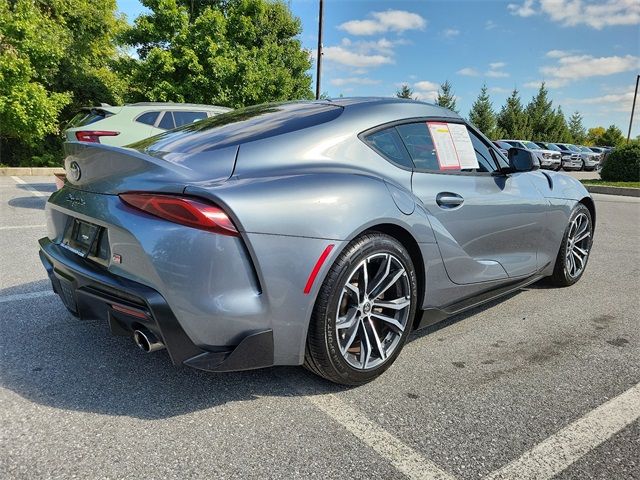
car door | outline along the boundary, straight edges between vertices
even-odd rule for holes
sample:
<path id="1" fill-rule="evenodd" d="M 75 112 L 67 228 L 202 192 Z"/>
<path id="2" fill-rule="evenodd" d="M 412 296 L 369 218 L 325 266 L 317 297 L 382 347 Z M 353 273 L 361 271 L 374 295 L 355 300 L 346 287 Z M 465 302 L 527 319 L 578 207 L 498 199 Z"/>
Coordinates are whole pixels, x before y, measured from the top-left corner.
<path id="1" fill-rule="evenodd" d="M 514 278 L 532 274 L 538 269 L 537 252 L 540 237 L 543 233 L 547 203 L 527 177 L 528 173 L 498 174 L 496 161 L 506 163 L 486 139 L 462 122 L 449 120 L 440 121 L 443 129 L 451 124 L 464 126 L 469 136 L 466 144 L 467 156 L 476 155 L 477 168 L 455 167 L 456 158 L 447 158 L 457 155 L 457 147 L 451 150 L 438 152 L 428 125 L 432 120 L 403 124 L 395 127 L 406 146 L 415 166 L 412 178 L 412 190 L 430 212 L 434 231 L 447 273 L 454 283 L 465 284 Z"/>

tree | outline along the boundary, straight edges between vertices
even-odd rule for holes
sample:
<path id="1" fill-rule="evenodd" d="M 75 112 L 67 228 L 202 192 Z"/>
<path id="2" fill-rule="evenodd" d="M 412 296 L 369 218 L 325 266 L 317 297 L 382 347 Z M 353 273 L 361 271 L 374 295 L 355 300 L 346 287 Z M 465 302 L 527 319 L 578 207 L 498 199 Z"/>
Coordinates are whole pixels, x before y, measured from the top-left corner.
<path id="1" fill-rule="evenodd" d="M 530 139 L 532 131 L 530 126 L 528 117 L 522 105 L 517 89 L 514 89 L 512 93 L 501 110 L 497 117 L 497 126 L 500 132 L 500 136 L 515 139 Z"/>
<path id="2" fill-rule="evenodd" d="M 469 115 L 469 121 L 473 124 L 483 133 L 489 138 L 493 138 L 496 128 L 496 117 L 488 92 L 489 91 L 485 83 L 481 89 L 480 94 L 472 106 Z"/>
<path id="3" fill-rule="evenodd" d="M 568 128 L 572 138 L 572 142 L 578 144 L 583 145 L 587 137 L 585 129 L 582 122 L 582 118 L 581 114 L 576 110 L 571 117 L 568 124 Z"/>
<path id="4" fill-rule="evenodd" d="M 562 108 L 559 105 L 556 110 L 552 112 L 551 118 L 549 120 L 549 125 L 547 133 L 547 141 L 566 143 L 571 143 L 574 141 L 566 121 Z"/>
<path id="5" fill-rule="evenodd" d="M 615 125 L 610 125 L 607 129 L 597 141 L 595 145 L 604 146 L 619 146 L 625 143 L 625 138 L 623 135 L 621 130 Z"/>
<path id="6" fill-rule="evenodd" d="M 396 92 L 396 97 L 401 98 L 410 99 L 414 99 L 414 92 L 407 84 L 403 84 L 400 89 L 399 88 Z"/>
<path id="7" fill-rule="evenodd" d="M 552 137 L 552 124 L 554 117 L 554 111 L 552 107 L 552 102 L 548 97 L 548 92 L 543 81 L 538 91 L 527 106 L 525 110 L 528 117 L 531 130 L 531 140 L 536 141 L 558 141 Z"/>
<path id="8" fill-rule="evenodd" d="M 35 2 L 31 0 L 0 0 L 0 111 L 2 162 L 14 165 L 21 163 L 31 165 L 32 157 L 44 155 L 59 162 L 61 157 L 60 125 L 66 122 L 80 105 L 120 101 L 126 82 L 111 69 L 111 63 L 117 56 L 116 36 L 125 24 L 124 20 L 116 16 L 116 0 L 93 1 L 89 0 L 51 0 Z"/>
<path id="9" fill-rule="evenodd" d="M 437 105 L 451 110 L 457 113 L 456 102 L 455 96 L 452 90 L 452 86 L 448 80 L 441 84 L 440 86 L 435 103 Z"/>
<path id="10" fill-rule="evenodd" d="M 130 95 L 130 100 L 191 102 L 239 107 L 272 101 L 312 98 L 309 53 L 302 49 L 298 36 L 301 32 L 300 20 L 294 17 L 284 3 L 261 0 L 142 0 L 150 12 L 139 16 L 123 37 L 129 46 L 136 48 L 139 58 L 122 62 L 121 71 L 130 72 L 132 77 Z"/>
<path id="11" fill-rule="evenodd" d="M 599 126 L 597 127 L 589 128 L 587 132 L 586 141 L 585 143 L 590 146 L 598 145 L 599 140 L 606 131 L 604 127 Z"/>

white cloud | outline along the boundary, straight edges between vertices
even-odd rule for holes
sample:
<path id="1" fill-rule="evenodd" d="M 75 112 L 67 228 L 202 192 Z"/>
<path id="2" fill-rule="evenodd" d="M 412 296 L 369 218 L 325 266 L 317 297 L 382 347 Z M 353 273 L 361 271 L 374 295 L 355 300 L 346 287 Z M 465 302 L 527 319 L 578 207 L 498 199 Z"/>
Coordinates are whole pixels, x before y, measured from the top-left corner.
<path id="1" fill-rule="evenodd" d="M 640 2 L 636 0 L 606 0 L 602 1 L 582 0 L 539 0 L 539 5 L 532 0 L 526 0 L 521 3 L 512 3 L 507 7 L 513 15 L 527 17 L 538 13 L 535 7 L 539 7 L 539 12 L 547 14 L 552 21 L 560 23 L 565 26 L 585 25 L 597 29 L 601 29 L 608 26 L 629 25 L 635 25 L 640 24 Z"/>
<path id="2" fill-rule="evenodd" d="M 498 27 L 498 24 L 492 20 L 487 20 L 485 23 L 485 30 L 490 30 L 494 29 Z"/>
<path id="3" fill-rule="evenodd" d="M 348 66 L 358 68 L 362 68 L 377 67 L 386 64 L 390 64 L 394 63 L 394 59 L 387 55 L 376 54 L 368 55 L 354 52 L 340 46 L 330 46 L 323 49 L 324 59 Z"/>
<path id="4" fill-rule="evenodd" d="M 553 58 L 560 58 L 564 57 L 572 55 L 571 54 L 571 52 L 562 50 L 551 50 L 546 53 L 546 57 Z"/>
<path id="5" fill-rule="evenodd" d="M 346 78 L 335 78 L 330 80 L 330 84 L 337 86 L 342 86 L 350 84 L 363 85 L 375 85 L 380 83 L 380 80 L 373 79 L 364 77 L 348 77 Z"/>
<path id="6" fill-rule="evenodd" d="M 480 76 L 479 72 L 475 69 L 470 67 L 466 67 L 457 71 L 456 73 L 460 75 L 467 76 Z"/>
<path id="7" fill-rule="evenodd" d="M 482 74 L 476 69 L 472 67 L 466 67 L 459 70 L 456 73 L 460 75 L 467 76 L 474 76 L 472 77 L 483 75 L 487 77 L 494 78 L 502 78 L 509 77 L 509 73 L 505 72 L 502 70 L 507 64 L 504 62 L 493 62 L 489 64 L 489 69 Z"/>
<path id="8" fill-rule="evenodd" d="M 546 79 L 546 84 L 550 87 L 558 87 L 566 85 L 574 81 L 597 76 L 606 76 L 624 72 L 638 70 L 640 67 L 640 57 L 636 57 L 631 55 L 622 56 L 600 57 L 594 57 L 590 55 L 570 55 L 559 58 L 556 65 L 540 67 L 540 71 Z"/>
<path id="9" fill-rule="evenodd" d="M 564 100 L 564 103 L 569 104 L 576 104 L 602 106 L 607 111 L 630 112 L 631 110 L 633 100 L 635 85 L 629 85 L 628 87 L 617 89 L 611 92 L 598 96 L 586 98 L 568 98 Z"/>
<path id="10" fill-rule="evenodd" d="M 436 83 L 428 81 L 420 81 L 413 84 L 414 93 L 418 99 L 424 101 L 433 102 L 437 98 L 438 92 L 440 85 Z"/>
<path id="11" fill-rule="evenodd" d="M 359 41 L 353 41 L 347 38 L 342 38 L 341 45 L 344 47 L 349 47 L 348 49 L 356 53 L 366 55 L 372 53 L 380 53 L 380 54 L 392 56 L 394 52 L 394 47 L 411 43 L 404 39 L 390 40 L 384 37 L 377 40 L 367 41 L 357 40 Z"/>
<path id="12" fill-rule="evenodd" d="M 521 4 L 516 4 L 512 3 L 507 6 L 508 10 L 510 10 L 511 14 L 522 17 L 528 17 L 536 14 L 537 13 L 533 7 L 534 0 L 526 0 Z"/>
<path id="13" fill-rule="evenodd" d="M 510 93 L 511 91 L 510 89 L 501 87 L 491 87 L 489 90 L 494 93 Z"/>
<path id="14" fill-rule="evenodd" d="M 451 29 L 446 29 L 442 32 L 445 37 L 450 38 L 457 36 L 460 34 L 460 31 L 461 30 L 449 28 Z"/>
<path id="15" fill-rule="evenodd" d="M 371 12 L 370 15 L 374 19 L 353 20 L 342 23 L 338 28 L 346 31 L 352 35 L 372 35 L 391 31 L 399 33 L 407 30 L 424 29 L 427 23 L 423 17 L 417 14 L 401 10 L 389 10 L 381 12 Z"/>

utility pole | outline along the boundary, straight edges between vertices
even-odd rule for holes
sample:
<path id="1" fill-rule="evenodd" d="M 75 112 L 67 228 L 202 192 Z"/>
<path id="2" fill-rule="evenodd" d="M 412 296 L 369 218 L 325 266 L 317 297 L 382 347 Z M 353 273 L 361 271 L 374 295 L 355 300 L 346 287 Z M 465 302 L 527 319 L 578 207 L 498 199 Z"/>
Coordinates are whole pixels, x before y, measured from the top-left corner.
<path id="1" fill-rule="evenodd" d="M 627 143 L 629 143 L 631 134 L 632 124 L 633 120 L 636 101 L 640 79 L 640 75 L 637 75 L 636 82 L 634 97 L 632 107 L 630 120 L 628 134 L 627 139 Z"/>
<path id="2" fill-rule="evenodd" d="M 316 84 L 316 100 L 320 99 L 321 91 L 321 75 L 322 59 L 323 25 L 323 0 L 319 0 L 319 15 L 318 34 L 317 57 Z"/>

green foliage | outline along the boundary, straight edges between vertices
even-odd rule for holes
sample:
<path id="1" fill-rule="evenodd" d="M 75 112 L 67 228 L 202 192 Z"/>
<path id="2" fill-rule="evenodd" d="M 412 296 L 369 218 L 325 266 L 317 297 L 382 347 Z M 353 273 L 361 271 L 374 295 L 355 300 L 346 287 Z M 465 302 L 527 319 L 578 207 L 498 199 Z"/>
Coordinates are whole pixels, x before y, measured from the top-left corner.
<path id="1" fill-rule="evenodd" d="M 596 145 L 601 146 L 611 146 L 616 147 L 624 144 L 626 140 L 622 133 L 620 129 L 614 125 L 610 125 L 606 130 L 596 141 Z"/>
<path id="2" fill-rule="evenodd" d="M 529 118 L 521 103 L 518 91 L 515 88 L 512 93 L 499 113 L 497 117 L 498 136 L 511 139 L 528 139 L 532 138 L 532 129 L 529 122 Z"/>
<path id="3" fill-rule="evenodd" d="M 553 141 L 554 137 L 558 132 L 553 130 L 560 127 L 558 115 L 553 109 L 552 102 L 548 97 L 548 92 L 543 81 L 537 93 L 531 100 L 527 106 L 525 111 L 531 131 L 530 139 L 534 141 Z M 564 116 L 561 118 L 564 120 Z"/>
<path id="4" fill-rule="evenodd" d="M 583 145 L 587 138 L 587 134 L 582 122 L 582 117 L 579 112 L 575 111 L 570 118 L 568 125 L 569 132 L 572 138 L 572 142 L 576 144 Z"/>
<path id="5" fill-rule="evenodd" d="M 36 2 L 32 0 L 0 0 L 0 122 L 2 129 L 0 137 L 2 161 L 11 165 L 31 165 L 32 161 L 49 163 L 61 160 L 61 143 L 59 135 L 62 126 L 75 112 L 79 106 L 99 102 L 120 102 L 126 83 L 109 68 L 118 53 L 114 38 L 126 23 L 115 15 L 116 0 L 44 0 Z"/>
<path id="6" fill-rule="evenodd" d="M 118 70 L 131 76 L 130 100 L 189 102 L 222 105 L 236 108 L 265 102 L 306 98 L 312 98 L 311 79 L 307 72 L 311 66 L 309 56 L 296 37 L 301 31 L 300 20 L 292 16 L 285 3 L 261 0 L 212 1 L 142 0 L 151 13 L 140 15 L 132 27 L 121 36 L 127 45 L 136 48 L 140 60 L 128 59 L 121 61 Z"/>
<path id="7" fill-rule="evenodd" d="M 396 97 L 401 98 L 410 99 L 414 99 L 414 92 L 407 84 L 403 84 L 396 92 Z"/>
<path id="8" fill-rule="evenodd" d="M 458 112 L 456 104 L 456 100 L 450 83 L 447 79 L 442 85 L 441 83 L 435 103 L 435 104 L 453 111 L 457 113 Z"/>
<path id="9" fill-rule="evenodd" d="M 567 124 L 562 108 L 559 105 L 549 120 L 550 124 L 547 134 L 547 141 L 565 143 L 575 143 Z"/>
<path id="10" fill-rule="evenodd" d="M 488 92 L 489 91 L 485 83 L 481 89 L 480 94 L 472 106 L 469 116 L 469 120 L 473 124 L 483 133 L 488 137 L 493 139 L 497 127 L 496 117 Z"/>
<path id="11" fill-rule="evenodd" d="M 586 139 L 586 144 L 590 146 L 594 146 L 598 145 L 598 141 L 606 131 L 604 127 L 599 126 L 597 127 L 589 128 L 587 132 Z"/>
<path id="12" fill-rule="evenodd" d="M 609 181 L 617 181 L 636 182 L 640 181 L 640 144 L 631 144 L 618 147 L 608 156 L 602 168 L 600 175 L 602 180 Z"/>

